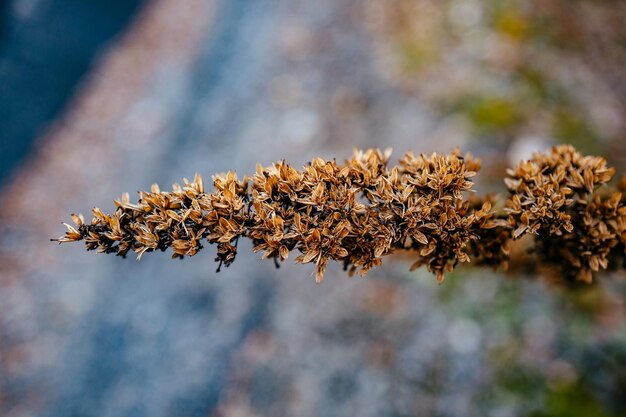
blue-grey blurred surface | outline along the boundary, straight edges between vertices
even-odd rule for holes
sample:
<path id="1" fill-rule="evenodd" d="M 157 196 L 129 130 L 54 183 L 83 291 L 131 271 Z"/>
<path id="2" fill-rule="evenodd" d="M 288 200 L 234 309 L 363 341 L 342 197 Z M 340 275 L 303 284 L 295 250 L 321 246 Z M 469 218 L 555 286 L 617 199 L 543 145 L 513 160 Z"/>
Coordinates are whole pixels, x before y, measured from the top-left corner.
<path id="1" fill-rule="evenodd" d="M 26 155 L 32 143 L 61 110 L 73 91 L 75 86 L 89 69 L 100 48 L 126 27 L 141 2 L 137 0 L 114 1 L 100 0 L 86 2 L 74 0 L 53 1 L 43 0 L 2 0 L 0 8 L 0 100 L 2 107 L 0 114 L 0 184 L 4 183 L 15 163 Z"/>
<path id="2" fill-rule="evenodd" d="M 407 272 L 410 259 L 391 259 L 364 279 L 351 279 L 336 265 L 331 266 L 322 285 L 315 285 L 311 268 L 286 261 L 280 269 L 258 259 L 247 242 L 241 243 L 237 262 L 217 275 L 210 246 L 191 259 L 173 262 L 167 253 L 147 254 L 140 262 L 85 252 L 79 244 L 58 246 L 48 241 L 64 232 L 60 222 L 76 211 L 88 216 L 93 205 L 112 211 L 112 198 L 159 183 L 164 188 L 199 171 L 208 183 L 212 174 L 233 169 L 242 175 L 254 172 L 256 162 L 267 165 L 282 158 L 299 167 L 315 156 L 347 158 L 355 147 L 393 147 L 396 157 L 406 150 L 447 152 L 457 145 L 486 156 L 486 170 L 497 172 L 509 160 L 558 140 L 547 136 L 528 137 L 513 128 L 479 136 L 469 127 L 474 113 L 453 115 L 430 102 L 431 93 L 418 92 L 389 75 L 401 64 L 390 58 L 394 35 L 382 19 L 397 2 L 226 0 L 158 0 L 111 9 L 112 3 L 95 1 L 89 14 L 98 24 L 78 18 L 87 1 L 62 11 L 78 45 L 57 37 L 61 49 L 33 54 L 57 75 L 29 86 L 50 92 L 50 99 L 25 90 L 7 94 L 8 122 L 28 139 L 55 113 L 54 128 L 42 133 L 26 161 L 22 160 L 0 196 L 0 415 L 5 416 L 492 416 L 619 416 L 626 412 L 626 332 L 623 276 L 610 276 L 584 291 L 554 288 L 533 276 L 513 278 L 487 270 L 459 269 L 440 288 L 426 271 Z M 28 48 L 15 42 L 29 42 L 39 29 L 16 26 L 2 33 L 6 56 L 22 56 Z M 2 170 L 18 162 L 16 153 L 3 152 Z M 58 2 L 19 1 L 49 10 Z M 424 14 L 437 10 L 437 2 L 423 2 Z M 91 68 L 75 93 L 72 87 L 87 68 Z M 121 28 L 126 20 L 130 25 L 110 41 L 114 27 Z M 70 60 L 80 61 L 71 72 L 61 69 Z M 612 149 L 608 139 L 599 138 L 597 147 Z M 452 2 L 454 7 L 479 7 L 471 2 Z M 38 103 L 39 113 L 27 110 L 29 103 Z M 3 138 L 17 135 L 2 127 Z"/>

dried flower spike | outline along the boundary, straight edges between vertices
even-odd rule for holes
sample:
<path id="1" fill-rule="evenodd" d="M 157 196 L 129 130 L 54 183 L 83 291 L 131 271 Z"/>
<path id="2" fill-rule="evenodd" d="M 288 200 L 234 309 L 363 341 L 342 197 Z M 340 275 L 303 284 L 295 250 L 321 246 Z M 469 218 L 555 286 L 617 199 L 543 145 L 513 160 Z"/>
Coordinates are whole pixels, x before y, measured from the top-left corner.
<path id="1" fill-rule="evenodd" d="M 262 258 L 272 258 L 277 265 L 295 251 L 297 263 L 315 263 L 317 283 L 322 281 L 328 261 L 340 261 L 351 275 L 358 271 L 361 276 L 382 263 L 382 257 L 401 250 L 416 254 L 414 268 L 424 265 L 437 276 L 438 283 L 459 263 L 471 262 L 506 269 L 509 261 L 509 241 L 531 233 L 542 237 L 533 243 L 542 262 L 555 265 L 587 282 L 591 281 L 591 271 L 623 266 L 626 216 L 623 197 L 617 192 L 601 196 L 596 193 L 597 187 L 610 181 L 614 173 L 602 158 L 583 156 L 570 146 L 560 146 L 519 164 L 504 181 L 510 192 L 504 210 L 494 211 L 495 197 L 467 196 L 473 189 L 472 179 L 480 169 L 480 162 L 469 154 L 464 156 L 457 150 L 448 155 L 404 155 L 397 166 L 388 167 L 391 150 L 355 151 L 352 158 L 341 164 L 316 157 L 300 171 L 282 161 L 265 168 L 258 166 L 255 175 L 239 180 L 234 172 L 213 177 L 214 191 L 206 192 L 200 175 L 164 193 L 154 184 L 149 192 L 140 192 L 137 203 L 131 204 L 127 193 L 116 203 L 117 210 L 109 216 L 95 207 L 91 223 L 86 224 L 82 216 L 71 215 L 76 226 L 67 225 L 68 231 L 56 242 L 85 241 L 87 249 L 124 256 L 131 250 L 140 258 L 144 253 L 172 248 L 174 259 L 195 255 L 205 242 L 217 245 L 217 262 L 228 266 L 235 260 L 239 237 L 252 239 L 255 252 L 262 252 Z"/>

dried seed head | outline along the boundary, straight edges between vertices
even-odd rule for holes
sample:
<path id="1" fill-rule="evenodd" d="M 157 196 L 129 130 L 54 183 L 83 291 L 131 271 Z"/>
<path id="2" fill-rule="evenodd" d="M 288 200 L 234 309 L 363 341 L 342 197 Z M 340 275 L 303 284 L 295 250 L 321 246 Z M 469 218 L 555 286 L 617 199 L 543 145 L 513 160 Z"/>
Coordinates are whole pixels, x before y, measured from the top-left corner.
<path id="1" fill-rule="evenodd" d="M 609 268 L 609 264 L 619 264 L 620 254 L 614 252 L 623 240 L 624 206 L 620 193 L 614 193 L 602 198 L 597 189 L 611 180 L 615 172 L 613 168 L 607 167 L 605 159 L 600 157 L 584 156 L 567 144 L 552 148 L 548 153 L 534 154 L 532 160 L 522 162 L 513 170 L 508 171 L 509 176 L 505 182 L 511 194 L 506 204 L 510 224 L 514 227 L 513 238 L 518 238 L 526 233 L 536 234 L 535 249 L 541 261 L 546 264 L 555 265 L 567 276 L 590 282 L 592 278 L 591 272 Z"/>
<path id="2" fill-rule="evenodd" d="M 614 173 L 603 158 L 583 156 L 570 146 L 560 146 L 520 163 L 504 181 L 511 194 L 503 209 L 494 209 L 498 201 L 494 196 L 478 197 L 472 194 L 473 178 L 480 168 L 480 161 L 457 150 L 448 155 L 404 155 L 397 166 L 388 167 L 391 150 L 354 151 L 352 158 L 342 163 L 316 158 L 299 171 L 282 161 L 265 168 L 258 166 L 253 177 L 239 180 L 233 171 L 213 176 L 213 192 L 207 192 L 199 173 L 190 181 L 183 178 L 183 185 L 174 184 L 171 191 L 162 191 L 155 183 L 149 192 L 140 192 L 137 203 L 131 203 L 127 194 L 115 201 L 116 209 L 111 216 L 94 207 L 92 221 L 87 225 L 81 215 L 71 215 L 76 226 L 67 225 L 68 231 L 58 242 L 85 240 L 87 249 L 124 256 L 131 250 L 140 258 L 144 253 L 171 248 L 175 259 L 196 255 L 204 241 L 217 245 L 216 261 L 227 266 L 235 260 L 239 237 L 252 239 L 255 251 L 278 264 L 296 250 L 296 263 L 315 263 L 315 280 L 321 282 L 329 260 L 340 261 L 351 276 L 358 271 L 361 276 L 382 263 L 382 257 L 398 250 L 408 250 L 418 257 L 412 268 L 424 265 L 437 276 L 438 283 L 458 264 L 467 262 L 506 269 L 509 261 L 509 241 L 528 233 L 540 235 L 534 244 L 541 262 L 559 265 L 567 274 L 590 282 L 591 271 L 624 266 L 626 211 L 622 194 L 616 192 L 601 196 L 595 189 L 611 180 Z"/>

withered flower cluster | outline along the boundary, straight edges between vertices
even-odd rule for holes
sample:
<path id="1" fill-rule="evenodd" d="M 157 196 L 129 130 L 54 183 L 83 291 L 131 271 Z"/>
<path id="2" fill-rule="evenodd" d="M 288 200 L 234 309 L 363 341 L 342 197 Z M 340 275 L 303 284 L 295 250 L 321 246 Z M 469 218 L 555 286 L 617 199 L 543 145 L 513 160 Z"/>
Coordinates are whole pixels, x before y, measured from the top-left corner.
<path id="1" fill-rule="evenodd" d="M 584 156 L 567 144 L 550 149 L 548 153 L 534 155 L 532 159 L 521 163 L 514 169 L 508 170 L 505 182 L 511 194 L 507 201 L 505 210 L 509 215 L 509 224 L 513 230 L 513 237 L 517 238 L 527 233 L 535 234 L 534 249 L 540 261 L 546 265 L 554 265 L 568 277 L 576 278 L 591 283 L 593 270 L 624 267 L 626 233 L 626 208 L 622 193 L 612 190 L 598 190 L 599 187 L 610 182 L 616 169 L 608 167 L 604 158 L 591 156 Z"/>
<path id="2" fill-rule="evenodd" d="M 511 194 L 502 210 L 494 211 L 495 197 L 470 195 L 473 184 L 471 178 L 480 170 L 480 162 L 470 155 L 462 156 L 457 149 L 449 155 L 404 155 L 397 166 L 388 166 L 391 150 L 355 151 L 351 159 L 342 163 L 316 158 L 299 171 L 282 161 L 266 168 L 257 165 L 256 175 L 239 180 L 234 172 L 213 176 L 214 190 L 206 193 L 200 175 L 166 192 L 153 185 L 150 192 L 140 192 L 138 203 L 131 203 L 127 194 L 115 202 L 117 209 L 111 216 L 94 207 L 92 223 L 86 223 L 81 215 L 71 215 L 76 226 L 67 225 L 68 232 L 55 241 L 64 242 L 84 240 L 88 249 L 125 256 L 131 249 L 139 258 L 146 252 L 172 248 L 174 259 L 195 255 L 205 241 L 217 244 L 217 261 L 227 266 L 234 261 L 240 236 L 249 238 L 263 258 L 272 258 L 277 265 L 295 251 L 298 263 L 316 263 L 316 282 L 321 282 L 329 260 L 341 261 L 351 276 L 358 271 L 361 276 L 382 263 L 383 256 L 402 250 L 415 254 L 414 268 L 424 265 L 437 276 L 438 282 L 459 263 L 470 262 L 504 268 L 508 266 L 510 241 L 526 234 L 538 235 L 534 245 L 541 261 L 557 265 L 566 273 L 590 282 L 592 270 L 623 267 L 626 218 L 626 208 L 620 192 L 598 194 L 595 188 L 610 181 L 614 173 L 602 158 L 581 156 L 573 147 L 561 146 L 518 165 L 505 181 Z"/>

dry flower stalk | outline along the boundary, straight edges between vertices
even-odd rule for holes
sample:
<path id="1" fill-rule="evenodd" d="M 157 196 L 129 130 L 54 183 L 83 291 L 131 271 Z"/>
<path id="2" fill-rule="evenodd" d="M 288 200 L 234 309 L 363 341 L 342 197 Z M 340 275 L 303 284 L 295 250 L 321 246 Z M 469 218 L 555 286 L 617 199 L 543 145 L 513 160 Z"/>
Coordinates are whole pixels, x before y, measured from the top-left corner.
<path id="1" fill-rule="evenodd" d="M 529 234 L 535 236 L 532 249 L 542 264 L 555 267 L 564 276 L 592 282 L 592 271 L 624 268 L 626 241 L 626 207 L 619 191 L 598 191 L 598 187 L 609 182 L 615 173 L 601 157 L 583 156 L 570 146 L 564 145 L 540 154 L 510 170 L 505 182 L 510 194 L 502 210 L 495 211 L 495 197 L 469 195 L 473 186 L 472 177 L 480 170 L 480 162 L 469 154 L 464 156 L 457 150 L 448 155 L 404 155 L 397 166 L 388 167 L 391 150 L 355 151 L 351 159 L 342 163 L 316 158 L 299 171 L 282 161 L 266 168 L 258 166 L 255 175 L 239 180 L 234 172 L 213 176 L 214 191 L 206 192 L 200 175 L 166 192 L 153 185 L 150 192 L 140 192 L 138 203 L 131 203 L 127 193 L 116 203 L 117 209 L 111 216 L 94 207 L 92 221 L 86 224 L 82 215 L 71 215 L 76 226 L 69 225 L 65 235 L 55 240 L 61 243 L 83 240 L 89 250 L 126 256 L 131 249 L 140 258 L 144 253 L 172 248 L 174 259 L 195 255 L 205 241 L 217 244 L 217 262 L 228 266 L 235 260 L 239 237 L 252 239 L 255 252 L 262 252 L 262 258 L 272 258 L 277 266 L 293 252 L 297 253 L 296 262 L 316 264 L 316 281 L 321 283 L 328 260 L 341 261 L 351 277 L 357 270 L 361 276 L 382 263 L 382 256 L 401 250 L 416 254 L 415 268 L 424 265 L 437 276 L 438 283 L 459 263 L 469 262 L 507 269 L 510 241 Z M 618 188 L 626 188 L 624 179 Z"/>

